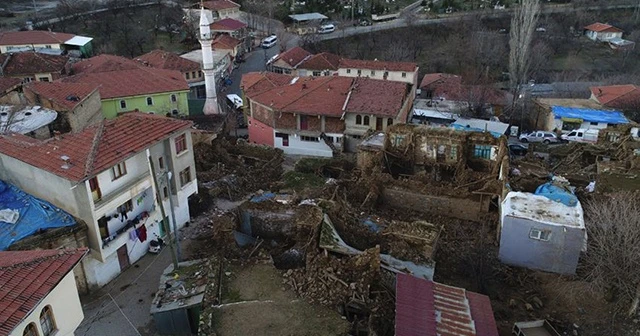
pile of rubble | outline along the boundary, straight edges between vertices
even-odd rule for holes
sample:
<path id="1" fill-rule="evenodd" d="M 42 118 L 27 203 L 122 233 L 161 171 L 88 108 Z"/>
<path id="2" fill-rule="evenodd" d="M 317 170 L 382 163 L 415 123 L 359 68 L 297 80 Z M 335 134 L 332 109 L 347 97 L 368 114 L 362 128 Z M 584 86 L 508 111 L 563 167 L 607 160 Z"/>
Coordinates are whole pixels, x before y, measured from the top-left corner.
<path id="1" fill-rule="evenodd" d="M 229 140 L 223 139 L 215 139 L 211 144 L 201 143 L 194 146 L 197 174 L 200 190 L 206 191 L 209 196 L 227 198 L 231 200 L 237 200 L 252 192 L 260 189 L 267 190 L 274 188 L 282 176 L 282 163 L 284 159 L 282 150 L 249 144 L 242 140 L 233 139 Z"/>

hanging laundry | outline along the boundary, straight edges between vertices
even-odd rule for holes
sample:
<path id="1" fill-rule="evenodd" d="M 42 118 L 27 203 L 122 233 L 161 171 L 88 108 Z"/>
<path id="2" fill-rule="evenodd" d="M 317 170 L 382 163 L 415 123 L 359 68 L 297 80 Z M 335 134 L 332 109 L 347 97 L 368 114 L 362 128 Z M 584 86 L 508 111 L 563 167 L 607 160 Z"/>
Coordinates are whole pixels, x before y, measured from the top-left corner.
<path id="1" fill-rule="evenodd" d="M 137 235 L 140 241 L 141 242 L 142 242 L 146 241 L 147 237 L 147 230 L 145 225 L 143 224 L 135 231 L 137 231 Z"/>
<path id="2" fill-rule="evenodd" d="M 135 230 L 130 231 L 130 240 L 135 241 L 137 239 L 138 239 L 137 229 L 133 229 Z"/>

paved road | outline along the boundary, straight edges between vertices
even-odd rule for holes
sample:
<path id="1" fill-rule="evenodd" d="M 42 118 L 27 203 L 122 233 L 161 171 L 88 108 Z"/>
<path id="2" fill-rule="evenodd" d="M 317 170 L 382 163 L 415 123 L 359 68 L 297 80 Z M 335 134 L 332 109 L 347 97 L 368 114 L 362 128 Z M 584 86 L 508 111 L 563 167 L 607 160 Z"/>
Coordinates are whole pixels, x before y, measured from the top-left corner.
<path id="1" fill-rule="evenodd" d="M 273 47 L 268 49 L 257 48 L 246 55 L 246 61 L 240 64 L 238 69 L 234 70 L 231 76 L 232 84 L 228 86 L 225 94 L 234 93 L 240 95 L 240 89 L 239 87 L 242 75 L 246 73 L 265 71 L 265 64 L 267 60 L 276 55 L 279 51 L 279 44 Z M 297 40 L 291 40 L 287 47 L 290 48 L 297 45 Z"/>
<path id="2" fill-rule="evenodd" d="M 488 19 L 507 17 L 511 16 L 512 10 L 486 10 L 484 11 L 472 11 L 447 15 L 447 17 L 437 18 L 419 18 L 410 20 L 401 18 L 387 22 L 377 23 L 371 26 L 346 27 L 342 29 L 338 29 L 333 33 L 329 34 L 319 35 L 319 39 L 324 40 L 338 39 L 344 37 L 368 33 L 372 32 L 406 27 L 410 25 L 414 26 L 431 25 L 458 21 L 462 19 L 475 19 L 479 15 Z M 618 5 L 598 6 L 584 7 L 560 6 L 546 7 L 541 10 L 542 14 L 565 13 L 581 10 L 591 11 L 635 8 L 637 5 Z"/>

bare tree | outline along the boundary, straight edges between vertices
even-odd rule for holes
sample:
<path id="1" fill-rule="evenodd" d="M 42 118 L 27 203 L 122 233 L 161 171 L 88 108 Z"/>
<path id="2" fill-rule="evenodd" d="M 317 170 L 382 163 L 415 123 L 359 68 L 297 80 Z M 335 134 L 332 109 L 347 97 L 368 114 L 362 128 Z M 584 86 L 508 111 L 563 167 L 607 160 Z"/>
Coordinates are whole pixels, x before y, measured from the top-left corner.
<path id="1" fill-rule="evenodd" d="M 520 85 L 527 81 L 530 69 L 531 48 L 531 44 L 540 12 L 540 5 L 539 0 L 522 0 L 520 6 L 515 9 L 511 21 L 510 39 L 509 44 L 510 48 L 509 61 L 510 84 L 514 98 L 512 107 L 515 107 L 520 89 Z"/>
<path id="2" fill-rule="evenodd" d="M 640 197 L 639 193 L 622 192 L 586 201 L 585 213 L 589 244 L 587 252 L 582 264 L 587 273 L 587 278 L 598 292 L 611 291 L 616 294 L 618 302 L 630 305 L 627 311 L 630 316 L 636 313 L 640 302 L 640 259 Z"/>

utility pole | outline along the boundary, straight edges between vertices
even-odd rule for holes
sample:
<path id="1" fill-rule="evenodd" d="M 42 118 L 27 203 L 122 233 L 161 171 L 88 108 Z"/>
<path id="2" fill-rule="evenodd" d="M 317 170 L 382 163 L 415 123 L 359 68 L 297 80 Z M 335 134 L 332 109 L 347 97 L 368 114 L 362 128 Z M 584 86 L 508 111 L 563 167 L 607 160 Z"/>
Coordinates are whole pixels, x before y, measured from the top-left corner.
<path id="1" fill-rule="evenodd" d="M 172 196 L 172 190 L 171 183 L 172 173 L 167 170 L 166 174 L 167 180 L 167 184 L 169 196 L 170 211 L 173 224 L 174 236 L 176 241 L 176 245 L 177 257 L 178 261 L 182 261 L 181 252 L 179 233 L 176 222 L 175 215 L 174 206 Z"/>
<path id="2" fill-rule="evenodd" d="M 161 211 L 162 221 L 162 225 L 166 233 L 168 233 L 169 245 L 171 252 L 173 258 L 174 270 L 178 270 L 179 266 L 178 265 L 178 258 L 174 247 L 171 242 L 171 231 L 167 221 L 165 212 L 159 187 L 157 180 L 154 163 L 151 156 L 149 156 L 148 159 L 151 170 L 151 172 L 156 191 L 156 199 L 159 205 Z"/>

